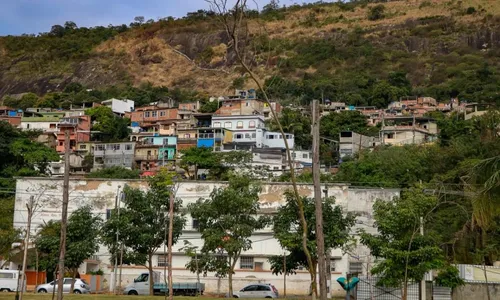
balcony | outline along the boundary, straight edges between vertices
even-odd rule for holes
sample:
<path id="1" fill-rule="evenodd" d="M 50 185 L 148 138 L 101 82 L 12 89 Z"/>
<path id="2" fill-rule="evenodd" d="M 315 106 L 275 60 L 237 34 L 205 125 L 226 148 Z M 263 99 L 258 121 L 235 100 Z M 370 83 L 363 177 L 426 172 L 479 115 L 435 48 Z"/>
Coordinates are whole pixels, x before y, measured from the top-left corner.
<path id="1" fill-rule="evenodd" d="M 135 161 L 155 161 L 159 160 L 158 155 L 136 155 L 134 158 Z"/>

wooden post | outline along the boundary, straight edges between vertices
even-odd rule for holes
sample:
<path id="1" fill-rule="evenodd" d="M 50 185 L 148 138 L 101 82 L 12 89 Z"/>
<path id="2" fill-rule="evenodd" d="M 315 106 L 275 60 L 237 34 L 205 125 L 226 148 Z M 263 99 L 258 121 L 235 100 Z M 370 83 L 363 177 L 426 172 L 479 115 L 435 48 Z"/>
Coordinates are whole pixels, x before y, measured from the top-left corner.
<path id="1" fill-rule="evenodd" d="M 19 296 L 19 300 L 23 299 L 24 290 L 26 279 L 26 268 L 27 262 L 28 248 L 30 236 L 31 224 L 34 206 L 34 196 L 30 196 L 29 202 L 26 205 L 28 213 L 28 219 L 27 230 L 24 243 L 24 247 L 23 260 L 22 271 L 21 290 Z"/>
<path id="2" fill-rule="evenodd" d="M 64 153 L 65 166 L 63 184 L 63 194 L 61 226 L 60 239 L 60 251 L 58 269 L 57 292 L 57 300 L 63 300 L 63 286 L 65 270 L 65 263 L 66 241 L 67 220 L 69 197 L 69 189 L 70 155 L 70 135 L 69 128 L 65 128 L 65 155 Z"/>
<path id="3" fill-rule="evenodd" d="M 320 157 L 319 136 L 319 128 L 320 124 L 318 100 L 313 100 L 312 105 L 312 120 L 313 152 L 313 173 L 314 191 L 315 205 L 316 227 L 316 239 L 318 258 L 319 281 L 320 291 L 319 300 L 326 300 L 327 294 L 326 269 L 325 248 L 324 241 L 322 207 L 322 199 L 320 177 L 320 162 L 319 155 Z"/>

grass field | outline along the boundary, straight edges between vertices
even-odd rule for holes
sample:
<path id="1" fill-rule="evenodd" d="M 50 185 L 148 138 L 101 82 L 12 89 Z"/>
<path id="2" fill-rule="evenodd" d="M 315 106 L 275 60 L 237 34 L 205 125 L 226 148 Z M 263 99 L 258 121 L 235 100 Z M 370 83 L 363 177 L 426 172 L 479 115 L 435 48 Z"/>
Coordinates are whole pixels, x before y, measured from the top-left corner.
<path id="1" fill-rule="evenodd" d="M 66 295 L 65 293 L 64 297 L 65 299 L 74 300 L 116 300 L 120 299 L 141 300 L 159 300 L 166 299 L 162 296 L 133 296 L 117 295 L 119 296 L 111 295 L 94 294 L 86 295 Z M 52 294 L 43 294 L 25 293 L 22 300 L 52 300 Z M 224 298 L 211 297 L 207 296 L 197 297 L 175 296 L 173 300 L 220 300 Z M 15 300 L 15 293 L 0 293 L 0 300 Z M 296 300 L 303 299 L 312 299 L 309 297 L 303 297 L 293 296 L 287 298 Z M 344 299 L 343 297 L 341 298 L 333 298 L 336 299 Z"/>

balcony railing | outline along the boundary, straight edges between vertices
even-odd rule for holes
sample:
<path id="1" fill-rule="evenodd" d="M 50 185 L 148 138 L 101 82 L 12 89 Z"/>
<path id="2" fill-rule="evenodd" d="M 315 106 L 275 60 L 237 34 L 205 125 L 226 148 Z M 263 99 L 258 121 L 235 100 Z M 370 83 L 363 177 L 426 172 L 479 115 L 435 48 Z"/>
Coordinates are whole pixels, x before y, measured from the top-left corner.
<path id="1" fill-rule="evenodd" d="M 134 160 L 137 161 L 154 161 L 159 160 L 158 155 L 136 155 L 135 157 L 134 155 Z"/>

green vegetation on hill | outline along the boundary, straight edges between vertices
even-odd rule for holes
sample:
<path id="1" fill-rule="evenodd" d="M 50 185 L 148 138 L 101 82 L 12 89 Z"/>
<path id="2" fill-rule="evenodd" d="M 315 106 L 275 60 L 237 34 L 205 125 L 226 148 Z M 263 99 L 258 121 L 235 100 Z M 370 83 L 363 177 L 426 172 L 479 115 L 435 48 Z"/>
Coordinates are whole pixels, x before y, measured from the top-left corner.
<path id="1" fill-rule="evenodd" d="M 381 1 L 352 1 L 348 3 L 318 3 L 281 7 L 275 0 L 263 7 L 262 12 L 248 11 L 252 39 L 248 46 L 253 57 L 252 64 L 263 66 L 257 72 L 266 79 L 267 87 L 274 98 L 307 102 L 313 98 L 347 102 L 354 105 L 372 105 L 383 107 L 402 96 L 411 95 L 431 96 L 441 101 L 446 101 L 453 97 L 469 101 L 498 103 L 500 52 L 498 34 L 500 27 L 500 3 L 484 0 L 450 1 L 433 2 Z M 62 104 L 102 100 L 102 95 L 117 95 L 135 100 L 142 104 L 166 94 L 172 98 L 197 97 L 196 92 L 210 91 L 215 96 L 226 94 L 229 88 L 249 84 L 235 77 L 241 72 L 235 67 L 234 56 L 220 32 L 220 26 L 214 13 L 200 10 L 179 19 L 169 17 L 156 21 L 138 18 L 129 26 L 79 28 L 72 22 L 54 26 L 50 32 L 34 36 L 16 36 L 0 37 L 0 82 L 4 86 L 0 91 L 0 96 L 24 92 L 34 92 L 43 97 L 38 106 L 57 106 Z M 199 66 L 210 69 L 224 69 L 235 75 L 228 76 L 223 72 L 199 71 L 170 48 L 183 52 Z M 64 89 L 76 83 L 95 90 L 93 92 L 77 91 L 68 92 Z M 149 80 L 157 86 L 168 85 L 169 92 L 151 87 L 139 87 Z M 174 66 L 186 62 L 181 72 Z M 266 27 L 265 31 L 256 29 L 261 23 Z"/>

